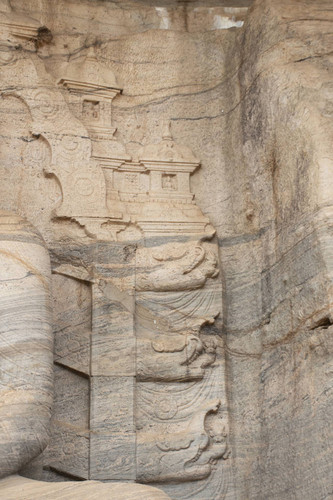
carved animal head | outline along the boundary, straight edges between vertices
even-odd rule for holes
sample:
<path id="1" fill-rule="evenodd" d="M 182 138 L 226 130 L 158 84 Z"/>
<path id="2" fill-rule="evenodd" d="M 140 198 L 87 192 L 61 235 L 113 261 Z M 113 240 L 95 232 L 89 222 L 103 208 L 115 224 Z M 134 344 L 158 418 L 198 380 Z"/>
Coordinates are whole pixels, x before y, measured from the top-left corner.
<path id="1" fill-rule="evenodd" d="M 223 443 L 226 441 L 227 435 L 226 429 L 224 425 L 222 428 L 218 429 L 219 425 L 216 426 L 209 431 L 209 435 L 211 439 L 214 443 Z"/>
<path id="2" fill-rule="evenodd" d="M 204 349 L 207 354 L 215 354 L 216 352 L 217 344 L 217 340 L 213 338 L 209 339 L 208 339 L 203 342 Z"/>

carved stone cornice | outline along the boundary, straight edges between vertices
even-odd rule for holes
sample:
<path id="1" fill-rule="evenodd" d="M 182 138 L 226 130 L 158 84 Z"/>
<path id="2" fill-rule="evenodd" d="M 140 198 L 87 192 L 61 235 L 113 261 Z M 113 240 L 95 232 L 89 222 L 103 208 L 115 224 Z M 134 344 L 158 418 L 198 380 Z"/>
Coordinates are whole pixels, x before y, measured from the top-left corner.
<path id="1" fill-rule="evenodd" d="M 20 39 L 31 40 L 37 40 L 39 31 L 41 27 L 39 21 L 26 15 L 19 14 L 12 9 L 8 1 L 3 1 L 0 6 L 0 34 L 5 33 Z"/>
<path id="2" fill-rule="evenodd" d="M 63 66 L 64 74 L 59 79 L 57 83 L 63 86 L 72 92 L 84 94 L 88 94 L 90 97 L 94 96 L 100 98 L 111 100 L 122 91 L 118 83 L 114 72 L 99 62 L 96 57 L 93 47 L 90 47 L 85 57 L 81 56 L 75 59 L 73 58 Z"/>

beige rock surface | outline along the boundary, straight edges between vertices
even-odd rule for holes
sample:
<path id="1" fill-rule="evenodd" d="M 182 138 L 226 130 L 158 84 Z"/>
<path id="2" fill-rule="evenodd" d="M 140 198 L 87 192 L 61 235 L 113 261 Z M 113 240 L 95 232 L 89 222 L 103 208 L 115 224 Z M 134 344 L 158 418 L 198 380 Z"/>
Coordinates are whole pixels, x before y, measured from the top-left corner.
<path id="1" fill-rule="evenodd" d="M 331 99 L 333 41 L 331 31 L 332 15 L 331 2 L 284 2 L 262 1 L 255 3 L 241 34 L 241 66 L 238 75 L 240 84 L 239 105 L 228 122 L 231 131 L 240 130 L 239 148 L 227 148 L 230 155 L 229 165 L 244 165 L 241 171 L 247 187 L 248 207 L 243 213 L 249 229 L 228 238 L 223 237 L 221 252 L 226 284 L 225 295 L 227 311 L 225 315 L 231 384 L 231 397 L 236 480 L 241 498 L 297 499 L 302 498 L 329 498 L 333 492 L 329 479 L 332 463 L 331 421 L 332 403 L 328 388 L 332 385 L 330 336 L 332 320 L 332 261 L 330 249 L 332 242 L 332 129 Z M 320 361 L 312 347 L 313 336 L 323 341 Z"/>
<path id="2" fill-rule="evenodd" d="M 2 207 L 25 215 L 41 232 L 52 254 L 56 379 L 52 445 L 25 473 L 35 478 L 59 481 L 69 474 L 82 479 L 127 480 L 162 481 L 160 485 L 172 498 L 215 499 L 325 499 L 331 496 L 331 440 L 332 218 L 332 12 L 330 0 L 268 0 L 244 1 L 205 2 L 85 1 L 11 0 L 21 19 L 1 24 L 2 37 L 0 186 Z M 211 439 L 197 461 L 201 469 L 214 460 L 216 443 L 220 455 L 207 478 L 176 483 L 175 472 L 185 475 L 193 444 Z M 210 411 L 191 444 L 187 426 L 203 401 L 222 401 L 216 413 Z M 52 42 L 37 32 L 45 24 L 53 34 Z M 226 433 L 232 453 L 229 459 L 223 450 Z M 12 17 L 10 6 L 4 2 L 1 10 Z M 100 78 L 111 74 L 109 89 Z M 165 131 L 170 121 L 172 136 Z M 179 451 L 171 435 L 177 436 Z M 91 442 L 95 457 L 89 455 Z"/>

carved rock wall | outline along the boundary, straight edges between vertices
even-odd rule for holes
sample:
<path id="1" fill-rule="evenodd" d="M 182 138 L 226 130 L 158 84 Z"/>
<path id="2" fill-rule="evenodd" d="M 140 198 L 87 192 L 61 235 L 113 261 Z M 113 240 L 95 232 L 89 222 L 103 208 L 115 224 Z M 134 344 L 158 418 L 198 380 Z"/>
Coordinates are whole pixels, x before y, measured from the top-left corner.
<path id="1" fill-rule="evenodd" d="M 1 104 L 3 121 L 1 158 L 2 198 L 4 207 L 26 215 L 41 231 L 51 250 L 54 273 L 56 390 L 53 445 L 28 474 L 63 481 L 65 473 L 80 478 L 95 477 L 108 481 L 124 479 L 156 483 L 175 498 L 301 498 L 327 497 L 329 471 L 328 404 L 331 370 L 329 362 L 331 311 L 331 113 L 329 2 L 257 0 L 240 31 L 249 2 L 175 5 L 153 5 L 148 2 L 45 2 L 13 0 L 11 6 L 43 23 L 54 33 L 51 44 L 38 39 L 38 52 L 30 45 L 17 49 L 17 38 L 1 52 L 4 67 Z M 97 62 L 111 73 L 112 86 L 81 86 L 81 69 Z M 195 154 L 178 150 L 173 154 L 174 143 L 164 125 L 170 120 L 177 143 L 188 146 Z M 232 457 L 226 461 L 227 401 L 228 394 Z M 220 275 L 215 274 L 216 242 L 219 246 Z M 190 488 L 179 485 L 179 470 Z M 217 241 L 212 238 L 212 225 L 217 231 Z M 223 314 L 214 314 L 223 303 Z M 213 474 L 206 471 L 214 461 Z M 222 286 L 223 302 L 217 299 Z M 191 437 L 190 428 L 198 429 Z"/>
<path id="2" fill-rule="evenodd" d="M 155 484 L 175 498 L 215 498 L 222 492 L 233 496 L 228 440 L 229 428 L 225 376 L 225 357 L 222 337 L 222 285 L 215 231 L 194 200 L 190 178 L 200 165 L 196 155 L 172 136 L 178 128 L 165 126 L 172 118 L 171 114 L 155 108 L 153 121 L 147 120 L 138 131 L 141 114 L 133 121 L 133 110 L 127 105 L 124 116 L 115 109 L 114 103 L 126 81 L 136 85 L 137 73 L 128 79 L 126 63 L 121 72 L 101 56 L 100 50 L 109 50 L 107 40 L 83 37 L 75 41 L 74 29 L 64 37 L 59 33 L 66 18 L 65 11 L 55 26 L 51 7 L 38 12 L 38 17 L 52 23 L 53 37 L 30 18 L 20 16 L 21 41 L 16 33 L 17 11 L 3 3 L 3 45 L 5 72 L 3 87 L 4 138 L 9 145 L 3 166 L 4 204 L 33 220 L 43 233 L 51 251 L 55 349 L 55 398 L 49 447 L 35 462 L 28 465 L 23 473 L 33 478 L 60 481 L 68 478 L 137 481 Z M 29 180 L 28 168 L 33 163 L 40 192 L 48 193 L 49 183 L 56 195 L 52 199 L 44 195 L 38 204 L 32 186 L 24 192 L 19 187 L 10 198 L 11 180 L 19 175 Z M 132 36 L 120 40 L 124 56 L 137 42 Z M 142 52 L 150 45 L 151 30 L 141 38 Z M 129 135 L 114 135 L 117 116 L 119 124 Z M 23 157 L 22 142 L 33 146 L 33 152 Z M 57 43 L 62 43 L 68 55 L 57 56 Z M 149 133 L 157 118 L 160 122 L 156 136 Z M 180 48 L 183 38 L 181 32 L 175 41 Z M 61 5 L 68 15 L 72 4 Z M 18 157 L 13 161 L 9 154 L 11 148 Z M 137 132 L 143 136 L 138 140 L 130 141 Z M 88 20 L 92 12 L 83 10 Z M 31 4 L 29 14 L 35 14 Z"/>

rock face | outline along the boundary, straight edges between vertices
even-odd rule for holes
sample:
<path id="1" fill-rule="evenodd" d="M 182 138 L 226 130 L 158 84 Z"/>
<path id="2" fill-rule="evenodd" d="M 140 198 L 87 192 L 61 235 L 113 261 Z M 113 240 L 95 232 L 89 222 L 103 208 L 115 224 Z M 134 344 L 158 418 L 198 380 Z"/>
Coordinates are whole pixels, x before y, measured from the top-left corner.
<path id="1" fill-rule="evenodd" d="M 60 1 L 15 0 L 0 3 L 1 64 L 0 185 L 1 207 L 24 215 L 41 233 L 51 254 L 55 384 L 50 443 L 46 451 L 22 471 L 27 477 L 58 482 L 70 478 L 153 483 L 175 499 L 322 499 L 330 497 L 331 443 L 329 437 L 331 407 L 332 259 L 332 12 L 329 0 L 271 0 L 210 2 L 138 1 Z"/>
<path id="2" fill-rule="evenodd" d="M 241 130 L 238 150 L 229 150 L 231 163 L 240 165 L 243 179 L 248 191 L 248 208 L 242 213 L 248 228 L 245 234 L 222 240 L 223 268 L 226 282 L 226 325 L 232 387 L 234 440 L 236 480 L 242 498 L 288 499 L 293 498 L 329 498 L 333 491 L 327 478 L 332 467 L 332 442 L 330 438 L 332 399 L 329 394 L 332 381 L 331 363 L 332 349 L 332 237 L 332 129 L 332 53 L 333 43 L 331 31 L 332 13 L 330 2 L 263 1 L 255 3 L 241 34 L 241 57 L 239 106 L 229 121 L 230 130 Z M 243 263 L 240 273 L 239 260 Z M 232 191 L 239 187 L 233 184 Z"/>

